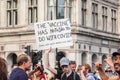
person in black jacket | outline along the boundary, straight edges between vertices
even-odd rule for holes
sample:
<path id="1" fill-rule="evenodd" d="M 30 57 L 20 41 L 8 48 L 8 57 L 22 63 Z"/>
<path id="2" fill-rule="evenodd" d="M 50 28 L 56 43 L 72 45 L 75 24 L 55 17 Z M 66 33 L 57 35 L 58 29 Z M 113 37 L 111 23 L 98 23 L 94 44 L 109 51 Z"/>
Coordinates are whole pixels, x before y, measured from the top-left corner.
<path id="1" fill-rule="evenodd" d="M 78 74 L 74 71 L 73 72 L 70 66 L 70 62 L 68 58 L 64 57 L 60 60 L 60 65 L 62 68 L 63 72 L 61 76 L 61 80 L 80 80 L 80 78 Z"/>

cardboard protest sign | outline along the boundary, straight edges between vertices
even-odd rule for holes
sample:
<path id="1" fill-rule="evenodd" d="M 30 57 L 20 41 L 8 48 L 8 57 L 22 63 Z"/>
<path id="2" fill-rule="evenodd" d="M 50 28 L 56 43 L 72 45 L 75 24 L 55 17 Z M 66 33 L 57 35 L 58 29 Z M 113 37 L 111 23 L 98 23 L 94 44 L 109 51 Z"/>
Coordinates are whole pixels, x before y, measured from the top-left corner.
<path id="1" fill-rule="evenodd" d="M 52 48 L 64 47 L 68 46 L 72 46 L 73 44 L 71 33 L 71 28 L 69 19 L 62 19 L 58 20 L 47 21 L 40 23 L 36 23 L 34 24 L 35 32 L 36 40 L 37 48 L 38 50 L 42 50 L 47 49 L 51 47 Z"/>

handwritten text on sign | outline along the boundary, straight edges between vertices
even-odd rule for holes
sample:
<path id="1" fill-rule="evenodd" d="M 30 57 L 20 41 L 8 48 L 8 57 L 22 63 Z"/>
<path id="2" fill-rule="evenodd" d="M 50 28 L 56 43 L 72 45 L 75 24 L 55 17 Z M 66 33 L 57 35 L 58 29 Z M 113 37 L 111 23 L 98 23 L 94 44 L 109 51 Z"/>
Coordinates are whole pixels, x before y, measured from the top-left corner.
<path id="1" fill-rule="evenodd" d="M 73 44 L 71 34 L 71 30 L 70 23 L 68 19 L 59 19 L 61 20 L 48 21 L 41 23 L 36 23 L 34 24 L 36 39 L 38 51 L 39 50 L 47 49 L 51 47 L 53 48 L 60 47 L 71 46 Z"/>

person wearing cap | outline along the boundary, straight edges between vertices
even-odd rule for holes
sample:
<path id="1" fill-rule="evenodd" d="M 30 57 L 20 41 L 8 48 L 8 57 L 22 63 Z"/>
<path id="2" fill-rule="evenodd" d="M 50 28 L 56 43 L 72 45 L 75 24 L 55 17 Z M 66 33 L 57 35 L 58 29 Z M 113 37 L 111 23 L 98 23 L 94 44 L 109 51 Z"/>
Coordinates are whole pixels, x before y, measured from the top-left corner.
<path id="1" fill-rule="evenodd" d="M 64 57 L 60 60 L 60 66 L 61 66 L 64 73 L 61 75 L 61 80 L 80 80 L 80 78 L 78 74 L 73 71 L 72 70 L 70 67 L 70 62 L 68 58 Z"/>
<path id="2" fill-rule="evenodd" d="M 112 68 L 113 66 L 114 71 L 115 71 L 113 76 L 107 77 L 109 76 L 105 75 L 104 71 L 102 70 L 102 66 L 99 62 L 95 62 L 94 64 L 100 75 L 103 80 L 120 80 L 120 48 L 117 52 L 113 52 L 112 57 L 113 60 L 109 62 L 111 63 L 107 62 L 110 60 L 106 61 Z"/>
<path id="3" fill-rule="evenodd" d="M 60 68 L 61 66 L 62 70 L 55 69 L 50 67 L 48 60 L 49 56 L 48 56 L 51 50 L 52 49 L 47 49 L 46 51 L 45 49 L 45 54 L 46 64 L 46 68 L 54 74 L 58 75 L 61 77 L 58 79 L 63 80 L 80 80 L 80 79 L 79 75 L 71 70 L 70 66 L 70 62 L 68 58 L 64 57 L 60 59 Z"/>

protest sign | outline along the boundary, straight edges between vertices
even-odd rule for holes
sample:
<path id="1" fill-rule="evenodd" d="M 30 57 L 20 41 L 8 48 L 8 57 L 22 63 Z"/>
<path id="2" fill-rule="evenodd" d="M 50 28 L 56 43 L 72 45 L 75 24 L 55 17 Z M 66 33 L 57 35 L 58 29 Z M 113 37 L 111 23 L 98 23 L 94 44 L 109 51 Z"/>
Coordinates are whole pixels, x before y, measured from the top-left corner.
<path id="1" fill-rule="evenodd" d="M 71 33 L 71 28 L 69 19 L 61 19 L 57 20 L 47 21 L 40 23 L 36 23 L 34 24 L 35 32 L 36 40 L 37 48 L 38 50 L 42 50 L 47 49 L 51 47 L 52 48 L 64 47 L 68 46 L 72 46 L 73 44 Z"/>

